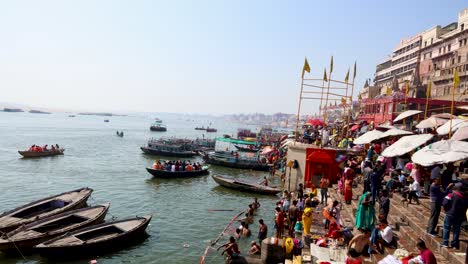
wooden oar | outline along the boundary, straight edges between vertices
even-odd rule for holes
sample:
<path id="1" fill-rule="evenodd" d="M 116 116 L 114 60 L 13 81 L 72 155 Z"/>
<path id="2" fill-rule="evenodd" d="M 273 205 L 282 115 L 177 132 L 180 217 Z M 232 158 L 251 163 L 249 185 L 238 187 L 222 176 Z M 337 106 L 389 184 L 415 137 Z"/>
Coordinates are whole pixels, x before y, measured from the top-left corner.
<path id="1" fill-rule="evenodd" d="M 213 211 L 211 212 L 218 211 L 236 211 L 232 209 L 208 209 L 208 211 Z"/>

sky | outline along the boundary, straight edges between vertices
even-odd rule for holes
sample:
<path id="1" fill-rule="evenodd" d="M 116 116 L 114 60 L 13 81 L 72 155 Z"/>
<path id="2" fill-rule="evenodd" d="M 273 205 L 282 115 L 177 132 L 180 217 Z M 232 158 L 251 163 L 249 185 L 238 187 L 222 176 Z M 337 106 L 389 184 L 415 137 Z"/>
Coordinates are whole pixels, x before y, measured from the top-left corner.
<path id="1" fill-rule="evenodd" d="M 435 1 L 411 0 L 377 1 L 373 0 L 351 1 L 309 1 L 249 0 L 227 1 L 217 0 L 177 1 L 117 1 L 92 0 L 66 1 L 1 1 L 0 9 L 0 101 L 18 103 L 41 107 L 87 111 L 204 113 L 212 114 L 296 112 L 301 81 L 301 71 L 305 56 L 309 61 L 312 77 L 322 77 L 324 67 L 328 68 L 330 56 L 334 56 L 334 77 L 343 80 L 347 70 L 357 61 L 356 89 L 360 90 L 367 78 L 372 78 L 377 64 L 384 61 L 401 39 L 412 36 L 435 25 L 444 25 L 457 21 L 458 11 L 468 7 L 466 0 Z M 318 100 L 304 101 L 303 111 L 311 113 L 317 109 Z"/>

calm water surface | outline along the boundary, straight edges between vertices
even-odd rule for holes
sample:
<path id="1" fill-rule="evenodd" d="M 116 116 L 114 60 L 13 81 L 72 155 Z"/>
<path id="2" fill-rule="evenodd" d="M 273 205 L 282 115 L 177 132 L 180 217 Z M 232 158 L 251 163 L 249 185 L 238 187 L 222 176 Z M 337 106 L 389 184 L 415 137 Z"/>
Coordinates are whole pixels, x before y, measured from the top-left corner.
<path id="1" fill-rule="evenodd" d="M 212 138 L 226 134 L 234 134 L 238 125 L 218 120 L 197 119 L 184 115 L 157 115 L 168 125 L 168 133 L 149 132 L 149 126 L 156 115 L 118 117 L 78 116 L 71 118 L 66 114 L 56 114 L 46 115 L 23 113 L 8 113 L 0 112 L 0 212 L 8 210 L 37 199 L 86 186 L 95 189 L 88 204 L 94 204 L 110 201 L 111 207 L 107 217 L 108 221 L 113 215 L 119 219 L 139 215 L 153 214 L 153 219 L 147 230 L 149 237 L 142 243 L 131 248 L 98 257 L 98 263 L 199 263 L 200 257 L 209 241 L 216 237 L 236 213 L 247 208 L 254 196 L 226 189 L 217 185 L 209 176 L 202 176 L 197 178 L 168 180 L 154 179 L 146 172 L 145 167 L 150 166 L 157 157 L 144 155 L 139 148 L 149 137 L 172 136 L 192 138 L 202 137 L 202 132 L 193 129 L 197 126 L 212 123 L 212 127 L 218 128 L 218 134 L 208 136 Z M 258 196 L 262 206 L 255 218 L 256 223 L 251 226 L 253 238 L 240 240 L 241 249 L 243 253 L 247 251 L 250 240 L 255 240 L 258 229 L 257 219 L 263 218 L 269 227 L 270 235 L 273 229 L 273 213 L 274 203 L 278 198 L 267 196 Z M 56 143 L 65 148 L 65 155 L 38 159 L 22 159 L 16 150 L 26 149 L 33 144 L 43 145 Z M 266 173 L 211 166 L 211 172 L 259 181 Z M 2 256 L 0 252 L 0 263 L 54 263 L 38 256 L 26 256 L 26 259 Z M 220 257 L 215 257 L 215 251 L 206 261 L 210 263 L 224 263 Z M 210 212 L 209 209 L 232 209 L 232 212 Z M 71 263 L 88 263 L 90 258 L 68 262 Z M 125 132 L 123 139 L 114 135 L 117 130 Z M 110 123 L 104 123 L 103 119 L 110 119 Z"/>

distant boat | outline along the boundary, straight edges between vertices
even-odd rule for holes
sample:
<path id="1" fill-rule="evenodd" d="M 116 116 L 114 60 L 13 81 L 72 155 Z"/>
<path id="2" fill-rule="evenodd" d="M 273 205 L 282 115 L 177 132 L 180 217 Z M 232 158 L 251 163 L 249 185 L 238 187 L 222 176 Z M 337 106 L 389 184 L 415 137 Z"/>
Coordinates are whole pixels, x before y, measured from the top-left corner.
<path id="1" fill-rule="evenodd" d="M 75 115 L 70 115 L 67 117 L 75 117 Z"/>
<path id="2" fill-rule="evenodd" d="M 52 196 L 35 201 L 6 212 L 0 215 L 0 231 L 7 232 L 15 229 L 21 226 L 43 218 L 47 217 L 68 211 L 84 207 L 93 190 L 89 188 L 82 188 L 53 196 Z"/>
<path id="3" fill-rule="evenodd" d="M 17 152 L 25 158 L 34 158 L 51 156 L 62 155 L 64 154 L 65 149 L 61 148 L 63 149 L 49 150 L 41 152 L 29 151 L 30 150 L 24 151 L 19 151 Z"/>
<path id="4" fill-rule="evenodd" d="M 3 111 L 6 112 L 25 112 L 21 109 L 17 108 L 4 108 Z"/>
<path id="5" fill-rule="evenodd" d="M 245 169 L 255 170 L 262 171 L 269 171 L 270 168 L 267 162 L 263 163 L 257 158 L 236 157 L 236 156 L 228 152 L 211 152 L 204 155 L 204 159 L 207 164 L 211 164 L 221 166 L 234 168 Z"/>
<path id="6" fill-rule="evenodd" d="M 75 256 L 101 255 L 102 253 L 122 248 L 135 242 L 144 234 L 147 227 L 152 218 L 151 216 L 138 217 L 99 224 L 74 231 L 42 243 L 33 248 L 41 255 L 54 258 L 67 258 Z"/>
<path id="7" fill-rule="evenodd" d="M 217 129 L 213 128 L 209 128 L 208 126 L 206 130 L 208 133 L 213 132 L 217 132 Z"/>
<path id="8" fill-rule="evenodd" d="M 104 122 L 109 122 L 109 120 L 107 119 L 105 119 Z"/>
<path id="9" fill-rule="evenodd" d="M 213 180 L 220 185 L 225 187 L 228 188 L 237 190 L 245 192 L 249 192 L 261 194 L 275 195 L 282 191 L 278 188 L 275 188 L 258 184 L 239 180 L 232 178 L 225 177 L 218 175 L 212 175 Z"/>
<path id="10" fill-rule="evenodd" d="M 159 132 L 163 132 L 167 131 L 167 129 L 166 125 L 165 125 L 161 123 L 163 121 L 157 122 L 159 121 L 155 121 L 155 123 L 154 123 L 150 126 L 150 130 L 153 131 Z"/>
<path id="11" fill-rule="evenodd" d="M 37 110 L 30 110 L 29 113 L 38 114 L 52 114 L 49 112 L 41 111 Z"/>
<path id="12" fill-rule="evenodd" d="M 191 157 L 196 155 L 197 153 L 191 149 L 189 145 L 185 144 L 179 144 L 175 142 L 171 142 L 162 140 L 149 140 L 146 146 L 141 147 L 142 151 L 147 154 L 164 156 L 185 157 Z"/>
<path id="13" fill-rule="evenodd" d="M 203 127 L 196 127 L 195 130 L 208 130 L 202 126 Z"/>

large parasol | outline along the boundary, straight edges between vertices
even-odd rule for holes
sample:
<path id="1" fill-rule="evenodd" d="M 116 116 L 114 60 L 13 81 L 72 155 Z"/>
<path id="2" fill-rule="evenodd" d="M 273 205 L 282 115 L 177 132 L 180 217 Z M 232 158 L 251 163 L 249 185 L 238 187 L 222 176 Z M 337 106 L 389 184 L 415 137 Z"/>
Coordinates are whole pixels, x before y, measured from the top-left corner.
<path id="1" fill-rule="evenodd" d="M 412 156 L 412 161 L 417 164 L 424 166 L 430 166 L 438 164 L 442 164 L 454 162 L 464 160 L 468 158 L 468 142 L 453 140 L 442 140 L 429 145 L 418 151 Z"/>
<path id="2" fill-rule="evenodd" d="M 401 138 L 393 144 L 388 147 L 382 152 L 382 156 L 387 157 L 392 157 L 401 156 L 413 150 L 422 145 L 434 137 L 430 134 L 421 134 L 419 135 L 415 135 L 405 136 Z"/>
<path id="3" fill-rule="evenodd" d="M 407 118 L 411 116 L 416 115 L 422 113 L 422 111 L 418 110 L 408 110 L 398 115 L 393 121 L 393 122 L 397 122 Z"/>

